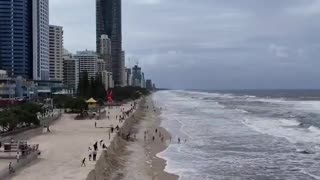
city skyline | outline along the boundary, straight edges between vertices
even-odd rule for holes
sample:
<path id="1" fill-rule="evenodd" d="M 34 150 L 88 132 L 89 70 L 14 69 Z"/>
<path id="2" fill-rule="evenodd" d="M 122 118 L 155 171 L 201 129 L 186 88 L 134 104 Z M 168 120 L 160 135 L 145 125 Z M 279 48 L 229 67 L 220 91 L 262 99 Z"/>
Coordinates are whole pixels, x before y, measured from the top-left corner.
<path id="1" fill-rule="evenodd" d="M 104 34 L 109 36 L 111 41 L 111 67 L 114 79 L 116 85 L 123 85 L 123 79 L 124 67 L 122 53 L 122 11 L 121 0 L 96 0 L 96 51 L 100 56 L 101 46 L 101 38 Z"/>

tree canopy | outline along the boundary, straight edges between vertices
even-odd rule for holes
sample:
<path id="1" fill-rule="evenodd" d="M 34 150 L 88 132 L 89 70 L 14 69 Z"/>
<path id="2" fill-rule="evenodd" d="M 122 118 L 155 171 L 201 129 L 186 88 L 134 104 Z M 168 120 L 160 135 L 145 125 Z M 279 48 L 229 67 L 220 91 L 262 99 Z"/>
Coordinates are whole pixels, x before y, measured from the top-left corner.
<path id="1" fill-rule="evenodd" d="M 89 81 L 89 78 L 88 73 L 85 71 L 81 73 L 78 88 L 78 94 L 79 96 L 87 99 L 92 97 L 93 98 L 100 100 L 104 100 L 106 96 L 105 84 L 104 84 L 102 79 L 102 75 L 98 73 L 95 78 L 91 77 Z"/>
<path id="2" fill-rule="evenodd" d="M 2 131 L 9 132 L 7 131 L 12 131 L 18 128 L 23 127 L 28 127 L 33 125 L 37 125 L 41 124 L 37 116 L 37 113 L 43 113 L 43 109 L 42 109 L 41 105 L 40 105 L 33 103 L 27 103 L 8 109 L 6 109 L 0 112 L 0 126 L 2 129 Z"/>

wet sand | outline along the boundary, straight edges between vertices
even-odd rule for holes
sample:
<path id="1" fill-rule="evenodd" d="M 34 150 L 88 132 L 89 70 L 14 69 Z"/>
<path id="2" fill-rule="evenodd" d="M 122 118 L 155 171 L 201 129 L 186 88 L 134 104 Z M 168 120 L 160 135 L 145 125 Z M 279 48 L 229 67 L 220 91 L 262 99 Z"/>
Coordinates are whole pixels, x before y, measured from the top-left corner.
<path id="1" fill-rule="evenodd" d="M 177 180 L 178 176 L 165 172 L 164 170 L 166 166 L 166 161 L 155 155 L 164 150 L 169 146 L 170 142 L 170 134 L 164 128 L 160 127 L 161 121 L 159 117 L 160 112 L 158 108 L 154 113 L 154 105 L 152 101 L 152 97 L 150 96 L 146 98 L 146 103 L 144 107 L 144 116 L 132 129 L 136 134 L 137 140 L 133 142 L 128 142 L 126 150 L 128 151 L 119 157 L 123 163 L 124 162 L 123 166 L 117 173 L 122 173 L 123 177 L 118 179 L 127 180 Z M 164 138 L 164 141 L 162 142 L 159 136 L 159 131 Z M 144 132 L 148 131 L 145 141 L 144 136 Z M 152 138 L 154 135 L 155 141 L 153 142 Z M 155 131 L 157 128 L 157 134 Z"/>

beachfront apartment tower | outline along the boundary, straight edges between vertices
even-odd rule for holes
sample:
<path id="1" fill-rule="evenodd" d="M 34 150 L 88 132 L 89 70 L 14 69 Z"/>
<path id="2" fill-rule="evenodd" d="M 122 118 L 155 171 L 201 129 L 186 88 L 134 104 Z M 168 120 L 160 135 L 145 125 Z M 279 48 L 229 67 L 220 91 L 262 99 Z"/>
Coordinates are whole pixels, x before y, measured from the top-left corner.
<path id="1" fill-rule="evenodd" d="M 147 80 L 146 81 L 146 87 L 149 91 L 153 91 L 152 82 L 153 81 L 149 79 Z"/>
<path id="2" fill-rule="evenodd" d="M 137 65 L 135 65 L 132 69 L 132 85 L 135 87 L 141 87 L 141 82 L 142 78 L 141 67 L 140 67 Z"/>
<path id="3" fill-rule="evenodd" d="M 102 58 L 105 62 L 105 70 L 109 71 L 107 72 L 112 72 L 112 68 L 111 53 L 111 41 L 108 36 L 109 35 L 101 35 L 100 42 L 100 58 Z"/>
<path id="4" fill-rule="evenodd" d="M 100 74 L 104 71 L 105 71 L 105 66 L 106 68 L 105 61 L 102 59 L 98 59 L 97 62 L 97 73 L 101 73 Z"/>
<path id="5" fill-rule="evenodd" d="M 77 92 L 77 89 L 79 81 L 79 63 L 78 59 L 73 58 L 72 55 L 66 54 L 64 55 L 63 56 L 63 83 L 68 89 L 72 89 L 75 92 Z"/>
<path id="6" fill-rule="evenodd" d="M 123 80 L 122 81 L 121 87 L 122 86 L 126 86 L 127 83 L 124 81 L 126 81 L 125 72 L 125 51 L 122 51 L 121 54 L 121 59 L 120 66 Z"/>
<path id="7" fill-rule="evenodd" d="M 123 71 L 121 53 L 122 55 L 122 35 L 121 4 L 121 0 L 96 0 L 96 48 L 98 54 L 101 54 L 101 35 L 107 35 L 111 40 L 111 58 L 112 64 L 111 62 L 113 77 L 116 86 L 121 86 L 123 83 Z"/>
<path id="8" fill-rule="evenodd" d="M 114 83 L 112 74 L 111 72 L 103 71 L 101 75 L 102 75 L 102 81 L 105 87 L 105 90 L 107 90 L 114 87 Z"/>
<path id="9" fill-rule="evenodd" d="M 49 63 L 50 76 L 50 80 L 55 80 L 62 81 L 63 79 L 63 63 L 64 65 L 63 58 L 64 49 L 63 46 L 63 27 L 59 26 L 50 25 L 49 30 L 49 59 L 50 65 Z"/>
<path id="10" fill-rule="evenodd" d="M 87 72 L 89 80 L 93 77 L 94 78 L 95 78 L 97 71 L 97 64 L 98 56 L 94 51 L 90 51 L 87 50 L 83 51 L 79 51 L 72 57 L 79 60 L 79 73 Z"/>
<path id="11" fill-rule="evenodd" d="M 33 54 L 32 43 L 32 1 L 28 0 L 1 0 L 0 3 L 0 65 L 0 69 L 7 70 L 8 76 L 12 77 L 21 76 L 27 79 L 32 79 L 32 58 Z"/>
<path id="12" fill-rule="evenodd" d="M 32 33 L 33 39 L 33 79 L 36 80 L 49 80 L 49 24 L 49 0 L 32 0 L 32 20 L 33 26 L 32 24 L 33 29 Z"/>
<path id="13" fill-rule="evenodd" d="M 146 88 L 146 83 L 144 74 L 142 71 L 141 76 L 141 88 Z"/>
<path id="14" fill-rule="evenodd" d="M 132 79 L 131 70 L 130 68 L 125 68 L 124 78 L 125 76 L 124 81 L 124 86 L 131 86 L 132 84 L 131 83 Z"/>

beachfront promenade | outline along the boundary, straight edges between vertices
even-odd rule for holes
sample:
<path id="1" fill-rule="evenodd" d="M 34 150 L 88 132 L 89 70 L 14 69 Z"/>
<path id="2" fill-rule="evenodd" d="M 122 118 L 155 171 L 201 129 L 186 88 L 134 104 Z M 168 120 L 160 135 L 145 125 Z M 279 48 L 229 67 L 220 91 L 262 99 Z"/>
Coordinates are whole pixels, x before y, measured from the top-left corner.
<path id="1" fill-rule="evenodd" d="M 105 119 L 96 121 L 94 120 L 74 120 L 75 114 L 63 114 L 60 120 L 56 121 L 50 128 L 51 132 L 43 134 L 32 138 L 28 141 L 33 144 L 40 144 L 39 148 L 41 152 L 41 154 L 37 160 L 21 170 L 15 173 L 11 179 L 16 180 L 40 180 L 44 179 L 48 180 L 67 179 L 74 179 L 78 180 L 85 179 L 90 171 L 94 169 L 95 165 L 95 161 L 89 161 L 88 155 L 89 155 L 88 147 L 92 147 L 94 143 L 103 140 L 103 143 L 108 147 L 116 133 L 111 133 L 111 138 L 109 141 L 109 131 L 111 126 L 116 127 L 117 125 L 122 126 L 117 118 L 121 113 L 121 109 L 122 107 L 126 111 L 132 108 L 130 104 L 126 104 L 120 108 L 106 109 L 106 112 L 110 111 L 110 119 Z M 81 162 L 86 156 L 86 166 L 81 168 Z M 7 163 L 0 164 L 0 169 L 2 168 L 8 169 Z M 96 158 L 99 159 L 100 153 L 103 151 L 99 144 L 99 150 Z M 95 126 L 95 122 L 97 122 L 97 129 Z"/>

